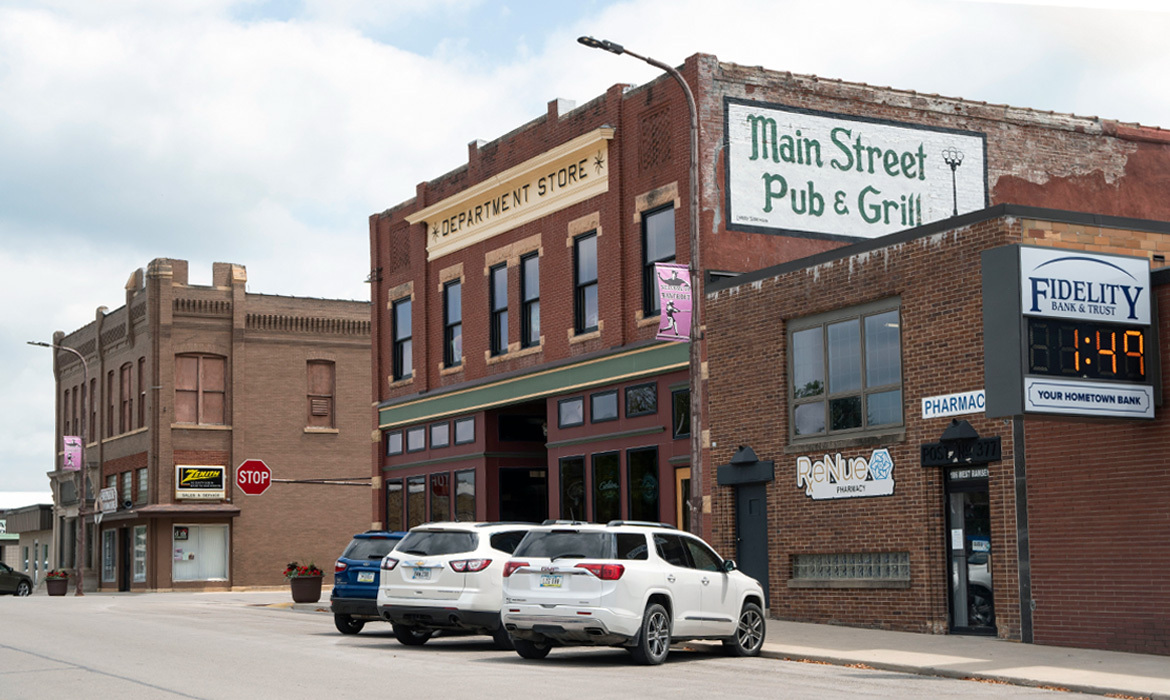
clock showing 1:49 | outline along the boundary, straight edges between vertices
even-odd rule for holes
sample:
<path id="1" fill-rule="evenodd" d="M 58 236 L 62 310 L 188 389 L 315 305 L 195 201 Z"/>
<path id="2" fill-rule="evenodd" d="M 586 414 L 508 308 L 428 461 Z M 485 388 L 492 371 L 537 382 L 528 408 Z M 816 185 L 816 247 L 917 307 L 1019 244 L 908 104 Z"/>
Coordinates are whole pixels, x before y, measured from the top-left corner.
<path id="1" fill-rule="evenodd" d="M 1146 382 L 1146 342 L 1147 326 L 1138 326 L 1055 319 L 1027 318 L 1028 374 L 1135 382 Z"/>

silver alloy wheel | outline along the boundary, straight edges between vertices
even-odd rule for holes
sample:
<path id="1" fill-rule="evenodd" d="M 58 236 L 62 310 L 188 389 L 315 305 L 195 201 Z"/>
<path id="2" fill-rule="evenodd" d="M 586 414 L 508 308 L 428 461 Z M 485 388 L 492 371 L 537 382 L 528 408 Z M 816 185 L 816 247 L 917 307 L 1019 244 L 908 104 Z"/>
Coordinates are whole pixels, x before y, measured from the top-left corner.
<path id="1" fill-rule="evenodd" d="M 22 597 L 31 595 L 31 586 L 25 581 L 21 581 L 18 585 L 16 595 Z"/>
<path id="2" fill-rule="evenodd" d="M 647 622 L 646 629 L 648 648 L 651 656 L 657 659 L 666 655 L 670 645 L 670 621 L 664 610 L 659 608 L 649 612 L 650 616 Z"/>
<path id="3" fill-rule="evenodd" d="M 746 605 L 741 613 L 738 623 L 736 634 L 738 644 L 745 652 L 753 652 L 762 645 L 764 634 L 764 627 L 763 618 L 758 608 L 753 605 Z"/>

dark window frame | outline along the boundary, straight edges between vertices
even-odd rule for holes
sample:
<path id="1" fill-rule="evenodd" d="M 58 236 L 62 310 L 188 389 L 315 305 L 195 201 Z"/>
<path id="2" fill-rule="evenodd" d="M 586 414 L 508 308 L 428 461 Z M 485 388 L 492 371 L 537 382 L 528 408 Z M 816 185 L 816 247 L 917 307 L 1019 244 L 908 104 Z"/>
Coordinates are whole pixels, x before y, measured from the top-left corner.
<path id="1" fill-rule="evenodd" d="M 672 389 L 671 394 L 672 426 L 672 439 L 678 439 L 690 438 L 691 434 L 690 405 L 690 389 L 688 388 Z M 680 419 L 676 397 L 682 395 L 686 395 L 687 416 L 685 421 L 680 422 Z M 679 427 L 685 424 L 685 428 Z"/>
<path id="2" fill-rule="evenodd" d="M 489 268 L 488 280 L 489 314 L 490 327 L 489 350 L 491 356 L 499 356 L 507 353 L 508 349 L 508 269 L 506 263 L 502 263 Z M 498 286 L 497 274 L 503 275 L 503 295 L 502 304 L 497 293 Z"/>
<path id="3" fill-rule="evenodd" d="M 461 478 L 470 474 L 471 496 L 471 500 L 473 508 L 469 521 L 474 521 L 479 520 L 474 510 L 477 506 L 476 479 L 476 469 L 455 470 L 453 474 L 454 484 L 453 513 L 456 521 L 461 521 L 460 516 L 460 497 L 459 488 L 461 484 Z"/>
<path id="4" fill-rule="evenodd" d="M 598 330 L 600 326 L 600 299 L 599 290 L 598 239 L 597 230 L 574 237 L 573 242 L 574 327 L 575 334 L 584 334 Z M 591 238 L 593 242 L 595 266 L 593 278 L 582 281 L 580 273 L 580 249 L 583 243 Z M 590 288 L 593 288 L 598 318 L 596 325 L 586 326 L 586 303 Z"/>
<path id="5" fill-rule="evenodd" d="M 405 450 L 405 438 L 404 431 L 400 430 L 386 431 L 386 456 L 402 455 Z M 398 436 L 398 446 L 396 451 L 393 447 L 393 437 Z"/>
<path id="6" fill-rule="evenodd" d="M 401 531 L 405 530 L 406 517 L 405 514 L 405 479 L 400 478 L 390 478 L 386 480 L 386 487 L 384 496 L 386 505 L 386 521 L 385 526 L 387 531 Z M 393 486 L 397 486 L 398 498 L 400 502 L 396 514 L 391 512 L 391 494 L 394 490 Z"/>
<path id="7" fill-rule="evenodd" d="M 431 448 L 445 448 L 451 446 L 451 425 L 449 421 L 440 421 L 442 422 L 433 423 L 428 426 L 429 439 Z M 446 436 L 443 442 L 436 442 L 435 435 L 436 428 L 446 428 L 447 432 Z"/>
<path id="8" fill-rule="evenodd" d="M 654 269 L 655 263 L 674 263 L 677 259 L 677 228 L 674 232 L 674 245 L 671 254 L 654 259 L 650 259 L 649 255 L 648 234 L 649 223 L 652 218 L 668 211 L 672 213 L 672 223 L 674 220 L 674 204 L 670 203 L 641 213 L 641 237 L 643 269 L 642 274 L 643 306 L 643 316 L 647 318 L 660 315 L 660 308 L 658 308 L 658 293 Z"/>
<path id="9" fill-rule="evenodd" d="M 661 521 L 662 494 L 661 475 L 662 469 L 658 446 L 643 446 L 625 450 L 626 504 L 629 520 L 645 520 L 656 522 Z M 640 453 L 651 453 L 654 457 L 654 478 L 656 482 L 655 513 L 648 517 L 635 516 L 634 497 L 635 490 L 632 470 L 634 462 L 632 456 Z"/>
<path id="10" fill-rule="evenodd" d="M 789 378 L 788 400 L 789 438 L 792 443 L 813 442 L 837 438 L 874 435 L 901 429 L 906 425 L 904 354 L 901 331 L 903 324 L 901 298 L 895 297 L 856 306 L 844 308 L 789 322 L 786 334 L 789 351 L 786 365 Z M 895 313 L 898 332 L 897 382 L 870 386 L 868 374 L 866 319 L 890 313 Z M 858 368 L 860 388 L 832 391 L 831 379 L 829 327 L 856 320 L 858 327 Z M 820 389 L 818 393 L 797 396 L 796 377 L 797 348 L 794 342 L 794 335 L 819 328 L 821 345 Z M 869 400 L 871 396 L 893 392 L 899 392 L 899 421 L 869 424 Z M 832 407 L 833 400 L 849 399 L 855 397 L 859 399 L 860 425 L 833 429 Z M 823 430 L 813 433 L 797 434 L 797 412 L 802 407 L 823 404 Z"/>
<path id="11" fill-rule="evenodd" d="M 613 457 L 617 459 L 616 471 L 618 487 L 617 504 L 616 518 L 621 520 L 621 512 L 624 501 L 624 489 L 622 485 L 622 475 L 621 452 L 616 450 L 590 454 L 588 484 L 591 488 L 590 493 L 593 493 L 592 513 L 594 522 L 608 522 L 609 518 L 602 518 L 598 513 L 598 508 L 601 501 L 597 496 L 598 481 L 597 476 L 597 462 L 599 458 Z"/>
<path id="12" fill-rule="evenodd" d="M 558 477 L 560 494 L 560 511 L 562 519 L 585 520 L 590 509 L 589 497 L 590 483 L 586 457 L 584 454 L 560 457 L 558 461 Z M 581 474 L 580 474 L 583 491 L 581 499 L 582 513 L 570 514 L 565 512 L 565 489 L 566 483 L 565 470 L 567 462 L 579 462 Z"/>
<path id="13" fill-rule="evenodd" d="M 590 423 L 601 423 L 619 420 L 621 414 L 618 395 L 618 391 L 614 389 L 590 394 L 590 402 L 589 406 L 590 410 Z M 597 418 L 595 400 L 599 397 L 607 396 L 612 395 L 614 399 L 613 415 L 610 417 Z"/>
<path id="14" fill-rule="evenodd" d="M 559 400 L 557 401 L 557 407 L 558 428 L 565 428 L 581 426 L 585 424 L 585 408 L 583 395 Z M 581 406 L 581 418 L 580 422 L 570 423 L 566 423 L 562 422 L 562 413 L 561 406 L 572 402 L 580 402 Z"/>
<path id="15" fill-rule="evenodd" d="M 462 348 L 462 279 L 456 279 L 444 283 L 442 296 L 443 306 L 444 337 L 443 350 L 444 366 L 449 368 L 461 366 L 463 357 Z M 459 318 L 453 320 L 450 315 L 452 289 L 457 289 L 459 296 Z M 456 339 L 458 339 L 459 346 L 459 356 L 455 357 L 455 349 Z"/>
<path id="16" fill-rule="evenodd" d="M 452 439 L 452 445 L 458 445 L 473 444 L 475 441 L 475 417 L 471 416 L 454 420 Z M 469 422 L 472 427 L 471 439 L 463 440 L 459 440 L 459 426 L 468 424 Z"/>
<path id="17" fill-rule="evenodd" d="M 415 426 L 404 431 L 404 445 L 406 453 L 413 453 L 425 451 L 427 442 L 427 430 L 425 426 Z M 410 438 L 412 434 L 420 434 L 423 436 L 422 441 L 422 446 L 414 449 L 410 448 Z"/>
<path id="18" fill-rule="evenodd" d="M 540 298 L 539 291 L 540 285 L 539 278 L 540 258 L 539 251 L 520 256 L 520 259 L 521 336 L 520 341 L 521 348 L 535 347 L 540 345 Z M 536 265 L 535 286 L 529 281 L 528 268 L 527 263 L 534 260 Z M 534 333 L 533 314 L 536 320 Z M 535 294 L 529 296 L 533 289 L 535 287 Z"/>
<path id="19" fill-rule="evenodd" d="M 646 382 L 625 387 L 624 392 L 626 405 L 625 410 L 625 416 L 629 418 L 647 415 L 655 415 L 658 411 L 658 387 L 657 382 Z M 631 410 L 630 392 L 637 389 L 645 388 L 646 387 L 653 387 L 654 404 L 652 409 L 633 412 Z"/>
<path id="20" fill-rule="evenodd" d="M 411 296 L 407 296 L 392 302 L 391 314 L 392 330 L 392 375 L 395 382 L 413 377 L 413 328 L 413 301 Z M 399 311 L 404 305 L 410 321 L 399 324 Z M 406 358 L 409 353 L 411 362 L 407 363 Z"/>

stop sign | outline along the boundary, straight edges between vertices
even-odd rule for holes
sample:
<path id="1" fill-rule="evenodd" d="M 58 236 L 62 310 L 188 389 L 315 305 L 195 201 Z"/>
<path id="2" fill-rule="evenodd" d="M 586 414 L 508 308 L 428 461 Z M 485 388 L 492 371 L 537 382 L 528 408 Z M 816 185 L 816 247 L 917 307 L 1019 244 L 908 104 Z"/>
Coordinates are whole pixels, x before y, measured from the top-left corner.
<path id="1" fill-rule="evenodd" d="M 261 495 L 267 490 L 271 482 L 271 470 L 262 460 L 250 459 L 243 461 L 236 471 L 236 484 L 246 495 Z"/>

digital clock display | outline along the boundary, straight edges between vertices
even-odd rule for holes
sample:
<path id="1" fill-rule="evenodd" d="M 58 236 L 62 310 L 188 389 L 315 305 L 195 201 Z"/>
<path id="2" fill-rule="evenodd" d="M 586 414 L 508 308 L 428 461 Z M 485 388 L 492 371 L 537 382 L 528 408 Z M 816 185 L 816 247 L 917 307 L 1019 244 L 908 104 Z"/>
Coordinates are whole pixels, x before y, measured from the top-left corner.
<path id="1" fill-rule="evenodd" d="M 1057 319 L 1027 318 L 1028 374 L 1132 382 L 1145 382 L 1147 369 L 1147 326 L 1135 326 Z"/>

